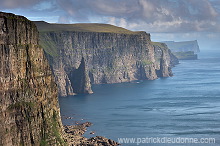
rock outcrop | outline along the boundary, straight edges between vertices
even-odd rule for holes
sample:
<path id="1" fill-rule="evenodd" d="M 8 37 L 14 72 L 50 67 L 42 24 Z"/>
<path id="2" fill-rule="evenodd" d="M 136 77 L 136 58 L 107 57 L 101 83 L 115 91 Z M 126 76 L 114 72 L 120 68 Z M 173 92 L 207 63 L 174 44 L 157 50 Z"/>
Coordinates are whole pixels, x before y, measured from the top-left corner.
<path id="1" fill-rule="evenodd" d="M 65 133 L 64 138 L 68 143 L 69 145 L 74 146 L 115 146 L 120 145 L 119 143 L 110 139 L 100 136 L 93 137 L 89 138 L 86 138 L 82 136 L 87 130 L 87 127 L 89 127 L 93 124 L 89 122 L 86 122 L 81 124 L 75 125 L 70 125 L 72 126 L 66 125 L 65 124 L 64 129 Z"/>
<path id="2" fill-rule="evenodd" d="M 26 146 L 49 145 L 63 145 L 64 143 L 62 136 L 62 127 L 58 102 L 57 86 L 56 85 L 50 67 L 42 49 L 38 43 L 38 31 L 34 23 L 21 16 L 17 16 L 13 14 L 0 12 L 0 145 L 9 146 L 18 146 L 22 145 Z"/>
<path id="3" fill-rule="evenodd" d="M 170 49 L 169 49 L 165 43 L 156 42 L 152 42 L 152 43 L 154 47 L 155 57 L 157 61 L 155 63 L 156 72 L 158 77 L 164 77 L 171 76 L 172 74 L 171 68 L 180 63 L 179 62 L 179 61 L 177 57 L 172 54 Z"/>
<path id="4" fill-rule="evenodd" d="M 87 71 L 84 58 L 82 56 L 82 58 L 79 68 L 72 71 L 69 76 L 71 83 L 73 83 L 72 86 L 74 90 L 75 93 L 82 93 L 80 94 L 86 93 L 90 94 L 93 93 L 91 89 L 90 79 L 89 78 L 88 71 Z"/>
<path id="5" fill-rule="evenodd" d="M 91 90 L 89 83 L 96 84 L 114 83 L 129 82 L 133 80 L 151 80 L 156 79 L 159 77 L 167 77 L 172 75 L 171 68 L 173 65 L 171 64 L 172 56 L 168 49 L 157 48 L 163 53 L 156 53 L 160 56 L 155 56 L 155 49 L 150 39 L 150 35 L 145 32 L 134 32 L 121 28 L 110 25 L 102 24 L 72 24 L 74 25 L 51 24 L 44 22 L 35 22 L 37 25 L 40 32 L 40 43 L 44 48 L 56 78 L 59 89 L 60 96 L 74 95 L 73 94 L 83 91 L 90 94 Z M 81 82 L 80 83 L 81 85 L 74 80 L 72 75 L 79 67 L 82 62 L 82 57 L 85 62 L 85 70 L 88 73 L 78 71 L 78 75 L 86 76 L 87 73 L 90 78 L 87 78 L 85 83 Z M 81 87 L 85 89 L 77 89 L 74 87 Z M 81 86 L 83 83 L 86 87 Z"/>

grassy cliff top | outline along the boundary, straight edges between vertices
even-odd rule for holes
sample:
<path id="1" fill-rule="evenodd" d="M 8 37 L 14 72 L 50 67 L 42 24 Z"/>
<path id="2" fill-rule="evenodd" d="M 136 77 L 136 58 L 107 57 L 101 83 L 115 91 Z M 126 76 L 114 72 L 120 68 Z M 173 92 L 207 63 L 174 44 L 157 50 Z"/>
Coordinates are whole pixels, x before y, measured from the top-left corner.
<path id="1" fill-rule="evenodd" d="M 161 42 L 153 42 L 152 40 L 151 44 L 155 46 L 157 46 L 161 48 L 168 48 L 166 44 Z"/>
<path id="2" fill-rule="evenodd" d="M 6 17 L 8 19 L 14 20 L 12 19 L 16 20 L 21 21 L 29 21 L 30 23 L 30 20 L 29 20 L 25 17 L 24 16 L 16 15 L 12 13 L 1 12 L 0 10 L 0 17 Z"/>
<path id="3" fill-rule="evenodd" d="M 97 32 L 114 33 L 131 34 L 138 34 L 142 32 L 136 32 L 125 29 L 121 27 L 114 26 L 109 24 L 89 23 L 85 23 L 69 24 L 62 24 L 50 23 L 52 24 L 42 21 L 36 21 L 34 22 L 37 26 L 39 31 L 41 32 L 58 31 L 69 31 L 86 32 Z"/>

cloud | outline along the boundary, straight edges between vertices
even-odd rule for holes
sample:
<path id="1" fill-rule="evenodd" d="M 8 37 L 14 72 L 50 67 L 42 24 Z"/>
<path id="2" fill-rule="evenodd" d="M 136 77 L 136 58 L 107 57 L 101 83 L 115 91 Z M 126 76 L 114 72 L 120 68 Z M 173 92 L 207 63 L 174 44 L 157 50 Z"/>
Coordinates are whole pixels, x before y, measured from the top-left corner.
<path id="1" fill-rule="evenodd" d="M 58 22 L 66 24 L 70 23 L 68 16 L 62 15 L 64 16 L 60 16 L 58 20 Z"/>
<path id="2" fill-rule="evenodd" d="M 120 27 L 127 27 L 127 21 L 123 18 L 121 18 L 119 24 Z"/>
<path id="3" fill-rule="evenodd" d="M 40 14 L 42 10 L 48 15 L 52 12 L 58 16 L 57 22 L 62 23 L 89 22 L 109 23 L 115 25 L 123 27 L 134 30 L 144 30 L 150 32 L 202 32 L 206 31 L 215 32 L 220 32 L 220 21 L 219 17 L 220 9 L 220 4 L 219 0 L 15 0 L 3 0 L 0 8 L 9 8 L 32 7 L 35 12 L 35 14 L 39 13 Z"/>
<path id="4" fill-rule="evenodd" d="M 19 8 L 23 8 L 27 7 L 32 6 L 41 2 L 45 1 L 47 0 L 1 0 L 1 3 L 0 8 L 5 9 L 10 9 Z"/>
<path id="5" fill-rule="evenodd" d="M 109 24 L 116 25 L 116 18 L 114 17 L 109 17 L 109 19 L 107 23 Z"/>
<path id="6" fill-rule="evenodd" d="M 202 0 L 135 0 L 113 0 L 109 1 L 103 0 L 58 0 L 62 9 L 66 12 L 66 16 L 69 18 L 70 22 L 82 21 L 86 21 L 91 20 L 91 17 L 99 17 L 103 18 L 102 22 L 120 26 L 125 27 L 129 29 L 138 30 L 143 29 L 150 32 L 170 32 L 207 31 L 219 31 L 219 25 L 220 21 L 218 17 L 219 17 L 219 13 L 213 5 L 214 1 Z M 107 20 L 103 19 L 107 17 Z"/>

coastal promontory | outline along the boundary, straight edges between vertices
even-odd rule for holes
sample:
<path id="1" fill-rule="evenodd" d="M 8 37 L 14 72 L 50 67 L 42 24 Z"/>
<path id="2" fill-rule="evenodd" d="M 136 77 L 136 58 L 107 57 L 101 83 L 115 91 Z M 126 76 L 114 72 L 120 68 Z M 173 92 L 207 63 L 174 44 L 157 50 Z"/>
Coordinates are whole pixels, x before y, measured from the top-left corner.
<path id="1" fill-rule="evenodd" d="M 62 125 L 60 115 L 60 110 L 58 102 L 58 98 L 57 89 L 51 69 L 42 49 L 39 44 L 38 31 L 34 23 L 22 16 L 18 16 L 13 14 L 0 12 L 0 145 L 5 146 L 18 146 L 56 145 L 64 145 L 64 141 L 62 137 Z"/>
<path id="2" fill-rule="evenodd" d="M 45 52 L 53 71 L 59 91 L 59 95 L 62 96 L 72 95 L 82 93 L 92 93 L 91 84 L 106 84 L 128 82 L 136 80 L 153 80 L 162 77 L 168 77 L 173 75 L 171 69 L 177 62 L 174 61 L 176 57 L 170 52 L 168 48 L 164 45 L 155 46 L 151 40 L 150 34 L 142 31 L 137 32 L 128 30 L 123 28 L 107 24 L 51 24 L 43 21 L 35 22 L 40 32 L 40 45 L 44 48 Z M 85 80 L 83 82 L 79 82 L 72 77 L 82 78 L 79 76 L 84 76 Z M 84 69 L 80 69 L 83 63 Z M 77 88 L 79 87 L 84 89 Z"/>

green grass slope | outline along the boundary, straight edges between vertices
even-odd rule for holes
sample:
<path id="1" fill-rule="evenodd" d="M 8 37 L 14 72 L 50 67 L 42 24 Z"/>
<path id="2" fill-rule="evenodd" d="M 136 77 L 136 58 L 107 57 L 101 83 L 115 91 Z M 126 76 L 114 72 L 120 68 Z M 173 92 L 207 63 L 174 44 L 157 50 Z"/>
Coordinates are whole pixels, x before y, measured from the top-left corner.
<path id="1" fill-rule="evenodd" d="M 41 32 L 58 31 L 69 31 L 86 32 L 97 32 L 114 33 L 131 34 L 137 34 L 141 32 L 136 32 L 125 29 L 121 27 L 114 26 L 109 24 L 89 23 L 85 23 L 71 24 L 60 24 L 52 23 L 52 24 L 42 21 L 36 21 L 34 22 L 37 26 L 39 31 Z"/>

